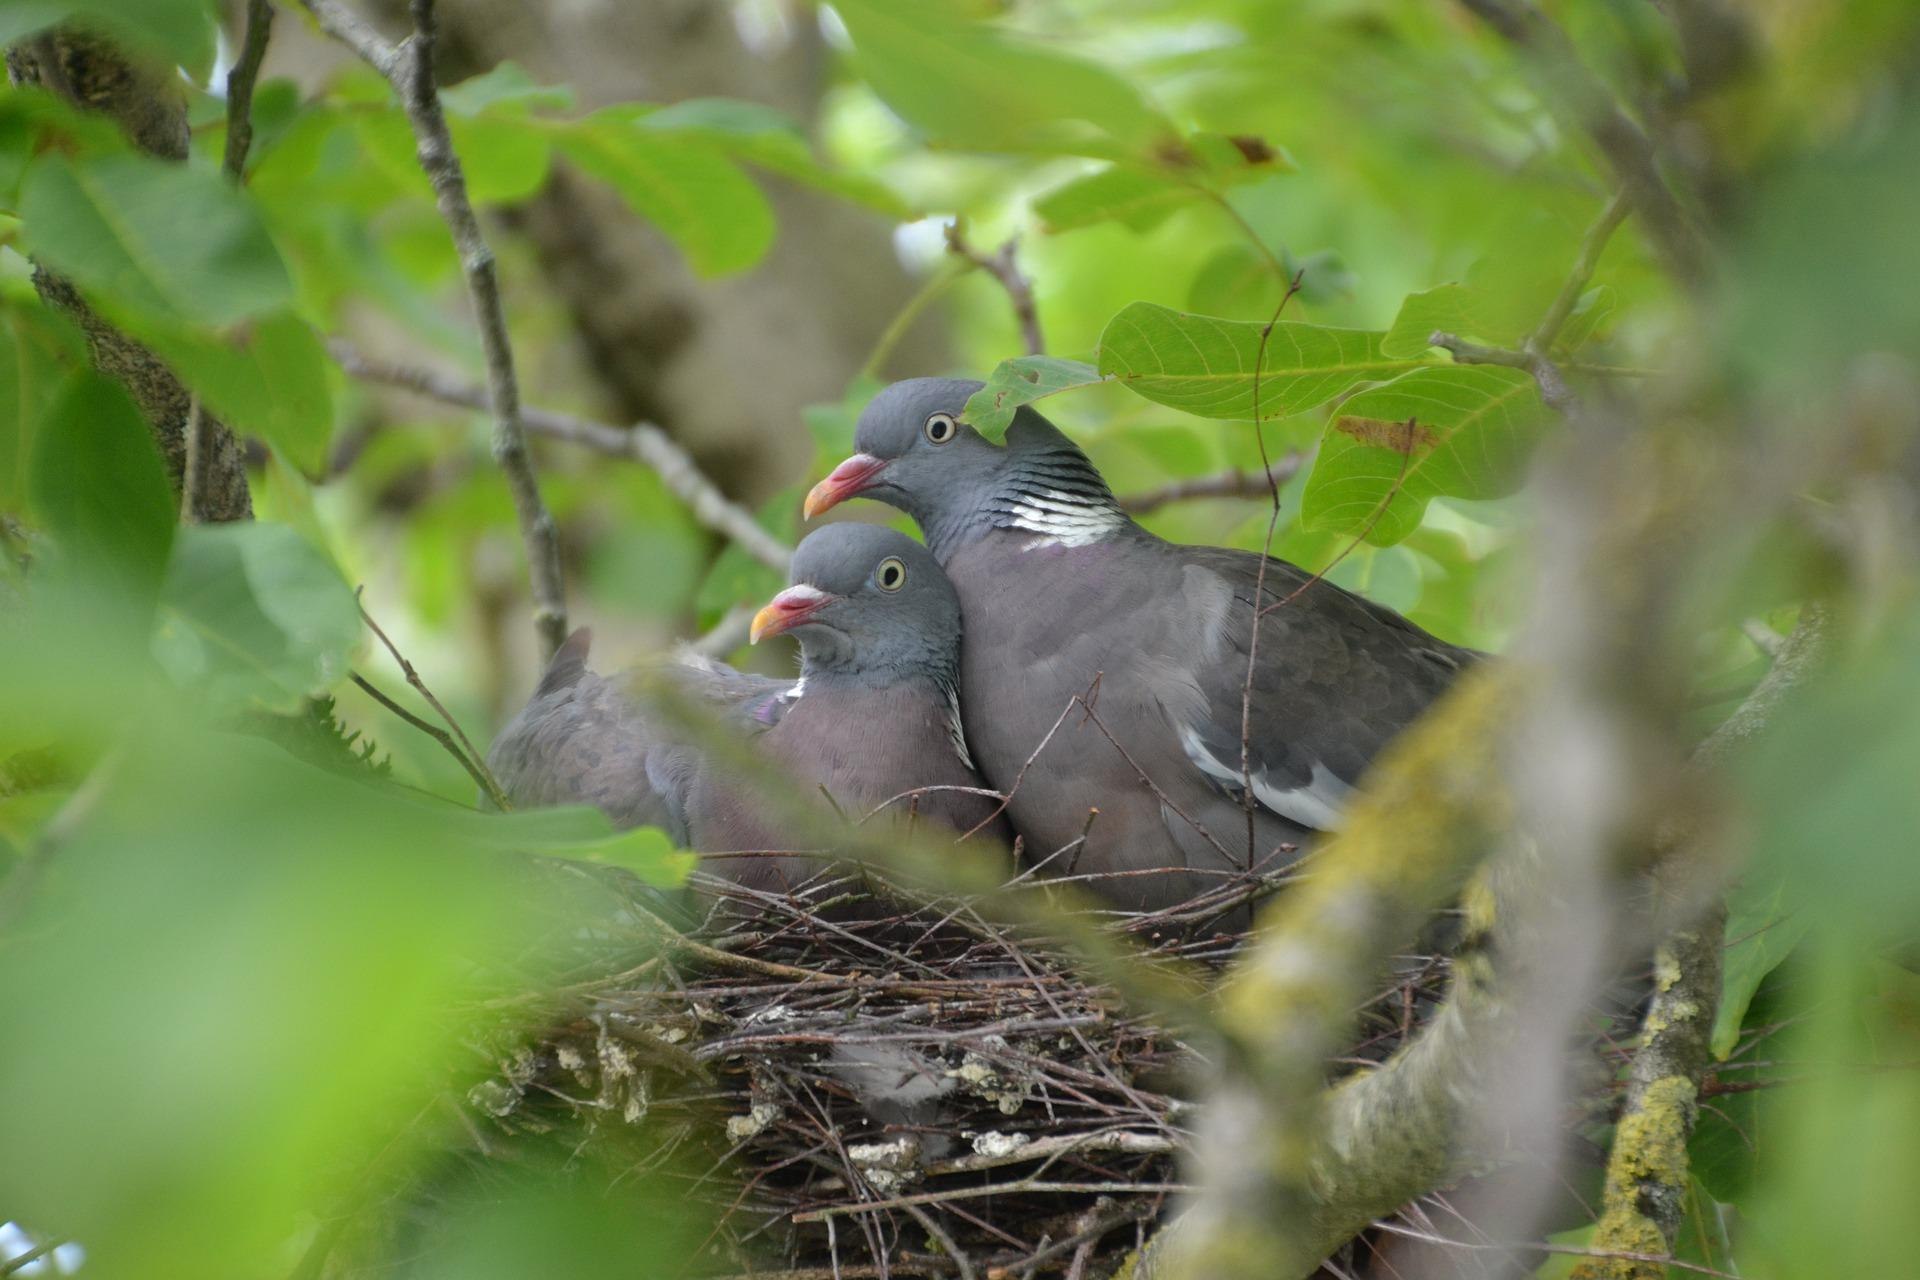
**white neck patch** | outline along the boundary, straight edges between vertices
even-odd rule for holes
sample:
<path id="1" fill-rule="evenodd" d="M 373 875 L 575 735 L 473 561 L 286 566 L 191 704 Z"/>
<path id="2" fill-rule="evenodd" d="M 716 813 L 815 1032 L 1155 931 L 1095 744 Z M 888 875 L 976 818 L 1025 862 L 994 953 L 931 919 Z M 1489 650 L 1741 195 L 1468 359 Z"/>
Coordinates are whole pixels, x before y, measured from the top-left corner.
<path id="1" fill-rule="evenodd" d="M 1039 494 L 1023 494 L 1007 503 L 1008 526 L 1039 535 L 1039 540 L 1028 545 L 1084 546 L 1104 540 L 1126 524 L 1128 517 L 1114 505 L 1088 502 L 1085 498 L 1051 489 Z"/>

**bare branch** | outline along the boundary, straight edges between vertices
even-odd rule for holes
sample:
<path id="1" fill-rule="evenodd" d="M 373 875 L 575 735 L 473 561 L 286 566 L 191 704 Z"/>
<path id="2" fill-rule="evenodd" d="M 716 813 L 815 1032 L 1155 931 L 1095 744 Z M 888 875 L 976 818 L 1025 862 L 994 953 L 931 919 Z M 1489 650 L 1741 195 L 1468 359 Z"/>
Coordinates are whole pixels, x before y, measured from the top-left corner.
<path id="1" fill-rule="evenodd" d="M 556 651 L 566 635 L 566 608 L 556 525 L 541 496 L 525 437 L 510 338 L 499 288 L 495 258 L 487 244 L 467 192 L 463 169 L 453 145 L 434 79 L 433 66 L 437 29 L 433 0 L 410 0 L 415 33 L 397 47 L 389 44 L 338 0 L 301 0 L 328 33 L 350 47 L 388 80 L 403 108 L 416 138 L 418 160 L 435 191 L 438 208 L 458 251 L 487 364 L 487 402 L 494 419 L 492 452 L 507 478 L 528 560 L 535 624 L 546 657 Z"/>
<path id="2" fill-rule="evenodd" d="M 742 546 L 753 558 L 784 572 L 792 549 L 763 529 L 751 513 L 731 500 L 702 472 L 690 455 L 661 428 L 646 421 L 624 428 L 552 410 L 524 408 L 520 420 L 528 432 L 605 454 L 635 460 L 658 474 L 666 488 L 685 503 L 696 520 Z M 335 359 L 347 373 L 361 380 L 399 387 L 444 403 L 478 409 L 487 408 L 487 392 L 482 388 L 435 371 L 375 361 L 337 340 L 330 345 Z"/>
<path id="3" fill-rule="evenodd" d="M 494 806 L 504 812 L 513 809 L 502 788 L 485 763 L 485 756 L 475 747 L 457 721 L 426 685 L 416 669 L 361 603 L 359 610 L 363 619 L 397 663 L 409 685 L 414 688 L 455 735 L 473 764 L 469 771 L 477 774 L 480 784 Z"/>
<path id="4" fill-rule="evenodd" d="M 945 226 L 945 239 L 948 251 L 993 276 L 1007 293 L 1022 334 L 1027 353 L 1033 355 L 1044 354 L 1046 349 L 1030 281 L 1019 269 L 1016 261 L 1017 237 L 1009 238 L 994 254 L 987 254 L 971 246 L 966 239 L 963 219 L 956 219 Z"/>
<path id="5" fill-rule="evenodd" d="M 242 181 L 245 163 L 252 139 L 251 108 L 254 90 L 267 49 L 275 13 L 270 0 L 248 0 L 241 51 L 227 78 L 227 133 L 224 157 L 224 170 L 235 183 Z"/>
<path id="6" fill-rule="evenodd" d="M 503 812 L 512 809 L 482 764 L 466 754 L 448 731 L 427 721 L 408 710 L 356 672 L 350 672 L 349 679 L 382 706 L 415 728 L 431 737 L 459 762 L 473 780 Z"/>
<path id="7" fill-rule="evenodd" d="M 1123 510 L 1137 516 L 1173 503 L 1197 499 L 1269 497 L 1273 488 L 1287 483 L 1303 468 L 1307 455 L 1299 450 L 1293 450 L 1279 458 L 1264 470 L 1235 468 L 1210 475 L 1172 482 L 1166 485 L 1119 497 L 1118 501 Z"/>

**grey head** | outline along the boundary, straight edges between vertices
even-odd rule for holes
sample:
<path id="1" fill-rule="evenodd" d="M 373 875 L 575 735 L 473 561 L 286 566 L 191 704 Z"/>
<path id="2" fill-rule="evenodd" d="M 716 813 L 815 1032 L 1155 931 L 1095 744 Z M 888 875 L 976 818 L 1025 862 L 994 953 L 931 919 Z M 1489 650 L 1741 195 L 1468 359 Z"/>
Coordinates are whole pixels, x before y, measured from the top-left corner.
<path id="1" fill-rule="evenodd" d="M 921 527 L 931 548 L 943 557 L 955 546 L 991 528 L 1017 528 L 1063 541 L 1092 541 L 1128 523 L 1100 474 L 1077 446 L 1037 411 L 1025 405 L 1017 411 L 1002 445 L 990 442 L 964 420 L 965 404 L 985 383 L 970 379 L 920 378 L 894 383 L 879 393 L 864 410 L 856 426 L 855 452 L 809 493 L 805 510 L 809 518 L 853 496 L 871 497 L 908 513 Z"/>
<path id="2" fill-rule="evenodd" d="M 943 569 L 925 547 L 900 532 L 876 526 L 841 522 L 814 530 L 797 547 L 790 566 L 789 583 L 752 621 L 752 639 L 791 632 L 800 643 L 803 679 L 850 679 L 869 686 L 880 686 L 926 677 L 950 687 L 957 671 L 961 624 L 959 600 Z"/>

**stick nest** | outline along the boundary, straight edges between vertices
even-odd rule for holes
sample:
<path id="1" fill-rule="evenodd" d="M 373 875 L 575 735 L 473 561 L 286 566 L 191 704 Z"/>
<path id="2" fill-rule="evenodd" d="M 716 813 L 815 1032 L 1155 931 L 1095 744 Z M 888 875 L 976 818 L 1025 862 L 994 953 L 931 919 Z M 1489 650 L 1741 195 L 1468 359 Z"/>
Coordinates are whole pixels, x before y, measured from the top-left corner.
<path id="1" fill-rule="evenodd" d="M 570 986 L 548 1035 L 487 1047 L 499 1070 L 467 1095 L 481 1131 L 514 1135 L 573 1132 L 621 1141 L 630 1172 L 683 1184 L 689 1208 L 711 1221 L 701 1273 L 852 1280 L 864 1276 L 1078 1277 L 1110 1274 L 1152 1229 L 1177 1191 L 1190 1107 L 1181 1095 L 1205 1068 L 1198 1046 L 1128 1009 L 1063 948 L 984 920 L 963 902 L 910 910 L 886 905 L 843 881 L 776 896 L 709 881 L 706 921 L 627 971 Z M 1210 966 L 1228 957 L 1238 940 L 1214 930 L 1207 911 L 1110 918 L 1110 924 L 1156 952 Z M 1420 966 L 1375 1005 L 1355 1062 L 1383 1057 L 1411 1024 L 1414 988 L 1438 973 Z"/>

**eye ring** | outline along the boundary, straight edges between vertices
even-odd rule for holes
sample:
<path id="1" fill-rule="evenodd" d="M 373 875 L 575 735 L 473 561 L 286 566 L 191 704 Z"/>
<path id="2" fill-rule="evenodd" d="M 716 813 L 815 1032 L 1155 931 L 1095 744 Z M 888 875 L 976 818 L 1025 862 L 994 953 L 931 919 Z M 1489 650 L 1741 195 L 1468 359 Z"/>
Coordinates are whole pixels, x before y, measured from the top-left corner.
<path id="1" fill-rule="evenodd" d="M 899 591 L 906 584 L 907 572 L 904 562 L 897 557 L 888 557 L 880 562 L 874 573 L 874 580 L 879 589 L 889 593 Z"/>
<path id="2" fill-rule="evenodd" d="M 947 443 L 957 435 L 958 422 L 952 415 L 942 412 L 935 412 L 927 418 L 924 429 L 927 439 L 936 446 Z"/>

